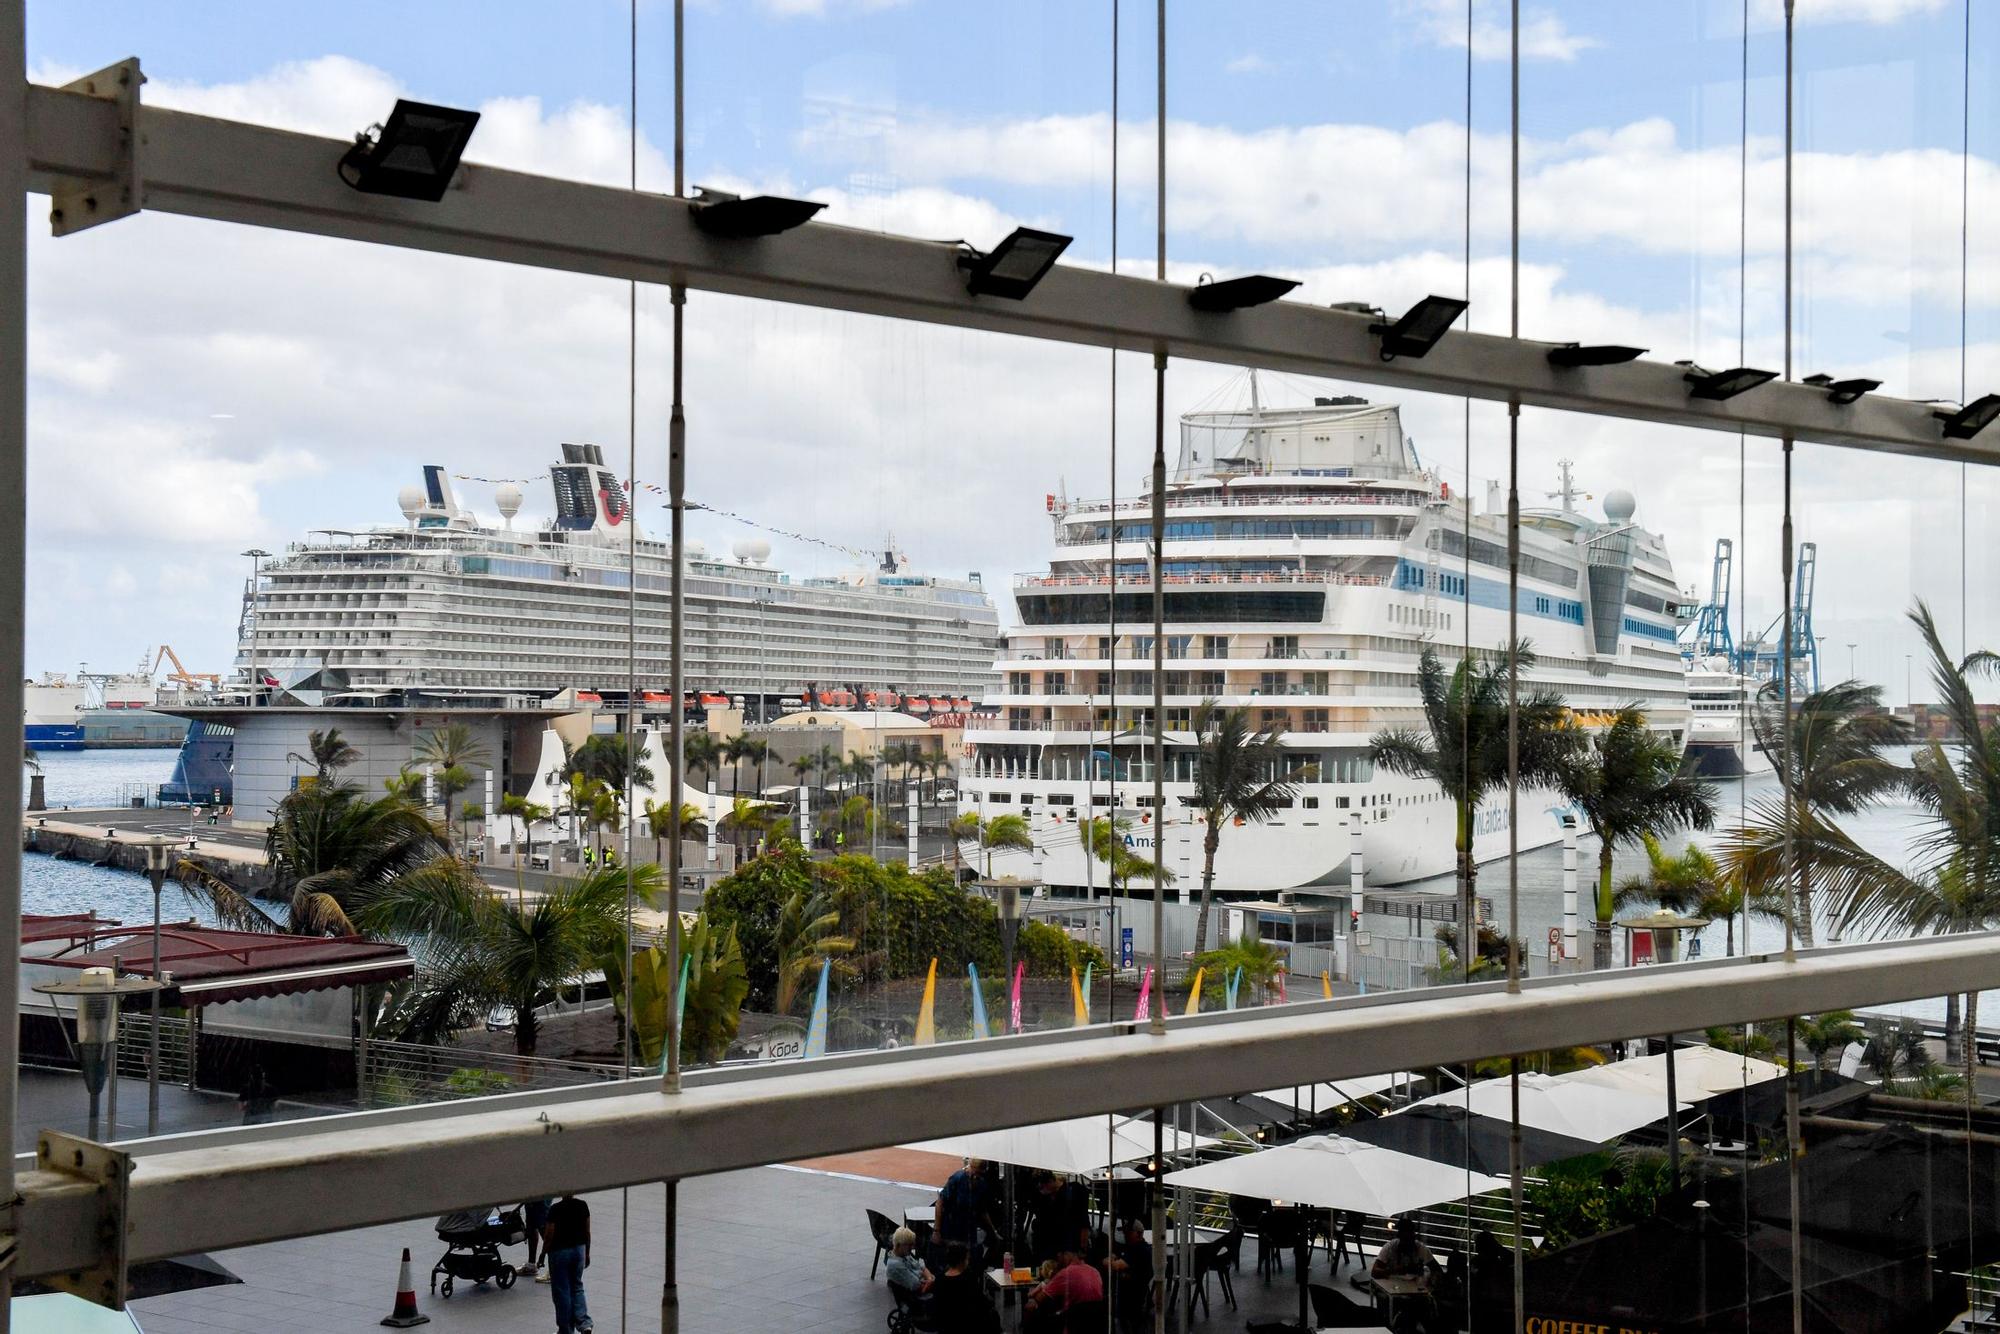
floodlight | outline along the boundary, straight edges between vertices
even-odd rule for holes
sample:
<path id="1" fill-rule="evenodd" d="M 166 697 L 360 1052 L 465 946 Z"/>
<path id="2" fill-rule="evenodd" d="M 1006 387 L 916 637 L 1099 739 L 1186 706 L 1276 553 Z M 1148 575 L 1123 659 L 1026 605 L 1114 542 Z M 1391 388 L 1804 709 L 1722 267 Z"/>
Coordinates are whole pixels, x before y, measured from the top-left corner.
<path id="1" fill-rule="evenodd" d="M 1619 345 L 1583 345 L 1572 342 L 1552 348 L 1547 355 L 1548 363 L 1559 368 L 1574 368 L 1620 364 L 1632 361 L 1645 353 L 1646 349 Z"/>
<path id="2" fill-rule="evenodd" d="M 1356 301 L 1332 303 L 1330 309 L 1350 313 L 1375 316 L 1379 317 L 1384 314 L 1381 308 L 1366 302 Z"/>
<path id="3" fill-rule="evenodd" d="M 1987 394 L 1956 410 L 1934 412 L 1935 416 L 1943 422 L 1943 434 L 1946 439 L 1972 439 L 2000 416 L 2000 394 Z"/>
<path id="4" fill-rule="evenodd" d="M 1074 238 L 1029 228 L 1017 228 L 991 251 L 983 255 L 973 250 L 959 255 L 958 265 L 967 271 L 967 288 L 974 295 L 987 295 L 1016 300 L 1026 298 Z"/>
<path id="5" fill-rule="evenodd" d="M 1381 359 L 1387 361 L 1399 356 L 1423 358 L 1467 309 L 1469 302 L 1460 299 L 1433 295 L 1422 299 L 1394 323 L 1378 323 L 1371 325 L 1370 332 L 1381 336 Z"/>
<path id="6" fill-rule="evenodd" d="M 1227 312 L 1268 303 L 1279 299 L 1300 285 L 1298 281 L 1263 275 L 1251 275 L 1222 281 L 1203 281 L 1189 292 L 1189 304 L 1195 309 L 1208 312 Z"/>
<path id="7" fill-rule="evenodd" d="M 459 164 L 461 155 L 481 116 L 477 113 L 399 99 L 385 124 L 360 134 L 336 167 L 342 180 L 358 191 L 432 202 L 441 200 Z"/>
<path id="8" fill-rule="evenodd" d="M 1689 383 L 1691 397 L 1714 401 L 1725 401 L 1776 378 L 1778 373 L 1743 367 L 1720 371 L 1709 371 L 1691 362 L 1684 361 L 1675 363 L 1685 368 L 1684 380 Z"/>
<path id="9" fill-rule="evenodd" d="M 1880 388 L 1882 381 L 1866 378 L 1853 378 L 1836 380 L 1830 375 L 1821 373 L 1805 377 L 1803 383 L 1828 390 L 1828 400 L 1835 405 L 1845 405 L 1853 403 L 1866 394 Z"/>
<path id="10" fill-rule="evenodd" d="M 692 212 L 693 221 L 699 229 L 710 235 L 733 239 L 750 239 L 780 234 L 804 224 L 825 207 L 824 203 L 765 195 L 741 197 L 726 192 L 698 189 Z"/>

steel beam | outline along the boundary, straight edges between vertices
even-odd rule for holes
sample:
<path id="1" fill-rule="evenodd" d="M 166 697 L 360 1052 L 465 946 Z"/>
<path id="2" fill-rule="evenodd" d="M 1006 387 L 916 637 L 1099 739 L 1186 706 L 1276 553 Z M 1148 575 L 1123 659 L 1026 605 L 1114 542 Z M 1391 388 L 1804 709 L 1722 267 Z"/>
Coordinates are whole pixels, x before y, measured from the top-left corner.
<path id="1" fill-rule="evenodd" d="M 1807 952 L 1791 963 L 1772 957 L 1537 979 L 1512 996 L 1499 984 L 1174 1020 L 1164 1037 L 1140 1038 L 1127 1026 L 819 1061 L 690 1079 L 678 1095 L 614 1084 L 599 1096 L 510 1095 L 444 1114 L 364 1113 L 285 1126 L 195 1134 L 133 1148 L 129 1254 L 132 1262 L 426 1216 L 477 1203 L 680 1178 L 976 1130 L 1365 1074 L 2000 986 L 2000 936 L 1985 934 Z M 92 1240 L 72 1184 L 25 1175 L 20 1273 L 32 1275 L 93 1264 Z"/>
<path id="2" fill-rule="evenodd" d="M 1368 316 L 1288 300 L 1226 314 L 1190 308 L 1186 287 L 1073 266 L 1056 266 L 1024 301 L 969 296 L 952 245 L 818 223 L 754 242 L 710 237 L 695 228 L 685 199 L 467 164 L 439 204 L 354 193 L 333 172 L 346 142 L 142 105 L 137 118 L 145 154 L 145 208 L 208 219 L 943 325 L 1521 404 L 1567 411 L 1981 463 L 2000 461 L 2000 441 L 1945 441 L 1928 405 L 1872 395 L 1843 408 L 1804 384 L 1771 384 L 1721 403 L 1691 399 L 1679 368 L 1659 361 L 1561 371 L 1547 363 L 1549 344 L 1455 331 L 1422 359 L 1381 360 Z M 113 179 L 120 170 L 118 107 L 81 94 L 34 84 L 27 100 L 32 189 L 47 192 L 58 180 Z"/>

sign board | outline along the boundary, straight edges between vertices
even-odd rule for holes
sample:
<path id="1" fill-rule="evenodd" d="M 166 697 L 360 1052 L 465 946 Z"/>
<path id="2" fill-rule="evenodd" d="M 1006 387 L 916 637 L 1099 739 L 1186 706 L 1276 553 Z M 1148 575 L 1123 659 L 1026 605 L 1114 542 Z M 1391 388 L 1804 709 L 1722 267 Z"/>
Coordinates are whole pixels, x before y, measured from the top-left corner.
<path id="1" fill-rule="evenodd" d="M 1132 927 L 1127 926 L 1120 929 L 1119 955 L 1119 968 L 1124 969 L 1130 969 L 1134 963 L 1134 932 Z"/>
<path id="2" fill-rule="evenodd" d="M 1548 958 L 1551 963 L 1561 962 L 1565 957 L 1562 928 L 1553 926 L 1548 930 L 1547 938 L 1548 948 Z"/>
<path id="3" fill-rule="evenodd" d="M 1224 945 L 1239 940 L 1246 928 L 1247 912 L 1234 908 L 1225 908 L 1223 915 L 1223 937 L 1219 944 Z"/>

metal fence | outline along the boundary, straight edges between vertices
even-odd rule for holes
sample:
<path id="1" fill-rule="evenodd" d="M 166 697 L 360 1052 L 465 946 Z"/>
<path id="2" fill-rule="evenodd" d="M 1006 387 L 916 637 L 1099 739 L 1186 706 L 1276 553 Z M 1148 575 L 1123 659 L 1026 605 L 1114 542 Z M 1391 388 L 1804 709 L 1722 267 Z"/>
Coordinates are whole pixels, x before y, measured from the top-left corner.
<path id="1" fill-rule="evenodd" d="M 551 1089 L 617 1081 L 627 1076 L 619 1066 L 459 1048 L 372 1040 L 366 1047 L 360 1070 L 356 1102 L 364 1108 L 425 1104 L 514 1091 Z"/>
<path id="2" fill-rule="evenodd" d="M 192 1072 L 195 1060 L 191 1025 L 186 1018 L 162 1015 L 160 1019 L 159 1078 L 161 1083 L 192 1087 Z M 124 1012 L 119 1021 L 118 1067 L 120 1076 L 143 1080 L 149 1076 L 151 1017 L 147 1012 Z"/>

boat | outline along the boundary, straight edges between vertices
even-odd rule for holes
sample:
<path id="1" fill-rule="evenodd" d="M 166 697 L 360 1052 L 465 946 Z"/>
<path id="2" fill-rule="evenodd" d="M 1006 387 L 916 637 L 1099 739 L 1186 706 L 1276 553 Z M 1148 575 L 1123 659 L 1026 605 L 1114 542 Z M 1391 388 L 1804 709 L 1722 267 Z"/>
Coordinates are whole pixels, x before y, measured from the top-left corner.
<path id="1" fill-rule="evenodd" d="M 494 523 L 460 504 L 444 466 L 433 464 L 397 497 L 403 523 L 316 531 L 264 562 L 244 596 L 233 690 L 239 698 L 311 704 L 350 699 L 477 705 L 575 691 L 578 699 L 620 709 L 627 700 L 628 624 L 636 617 L 641 705 L 667 684 L 671 548 L 641 531 L 625 486 L 593 444 L 564 444 L 548 478 L 553 512 L 540 523 L 517 522 L 526 500 L 519 484 L 493 484 Z M 685 687 L 712 708 L 740 701 L 750 721 L 775 717 L 789 698 L 797 708 L 799 681 L 827 681 L 878 689 L 977 692 L 991 685 L 998 615 L 977 573 L 958 579 L 919 573 L 893 542 L 865 567 L 799 579 L 771 565 L 768 541 L 752 538 L 736 542 L 727 556 L 686 543 Z M 628 561 L 637 564 L 634 599 Z"/>
<path id="2" fill-rule="evenodd" d="M 1454 864 L 1454 806 L 1432 783 L 1374 767 L 1369 739 L 1384 728 L 1423 728 L 1416 673 L 1426 647 L 1454 666 L 1465 642 L 1495 648 L 1507 641 L 1507 504 L 1498 486 L 1476 507 L 1421 463 L 1394 404 L 1327 396 L 1301 407 L 1262 407 L 1253 375 L 1249 409 L 1194 412 L 1181 418 L 1179 452 L 1165 498 L 1164 822 L 1152 805 L 1150 494 L 1110 501 L 1050 499 L 1054 554 L 1047 569 L 1014 579 L 1019 625 L 1005 633 L 995 668 L 1001 682 L 967 723 L 958 806 L 986 818 L 1010 812 L 1029 817 L 1038 852 L 995 850 L 991 872 L 1079 887 L 1102 881 L 1102 866 L 1087 865 L 1076 826 L 1087 814 L 1116 815 L 1133 850 L 1150 855 L 1156 841 L 1184 891 L 1200 880 L 1204 826 L 1190 807 L 1197 749 L 1191 718 L 1204 699 L 1248 708 L 1256 726 L 1278 728 L 1299 795 L 1272 821 L 1227 831 L 1216 858 L 1218 887 L 1259 894 L 1349 884 L 1350 832 L 1358 820 L 1367 882 L 1387 886 L 1449 873 Z M 1616 489 L 1604 497 L 1601 517 L 1585 514 L 1565 462 L 1554 507 L 1522 509 L 1518 629 L 1538 655 L 1522 684 L 1561 690 L 1580 726 L 1600 725 L 1629 701 L 1645 707 L 1651 727 L 1677 747 L 1685 745 L 1689 714 L 1675 622 L 1680 597 L 1664 541 L 1636 523 L 1636 498 Z M 1567 806 L 1553 791 L 1524 790 L 1519 801 L 1523 849 L 1559 841 Z M 1479 808 L 1473 856 L 1488 861 L 1508 850 L 1508 805 L 1499 797 Z"/>
<path id="3" fill-rule="evenodd" d="M 78 672 L 74 677 L 55 671 L 24 681 L 24 742 L 39 753 L 91 749 L 169 747 L 180 744 L 186 731 L 186 721 L 152 711 L 161 692 L 143 656 L 138 670 L 114 673 Z"/>
<path id="4" fill-rule="evenodd" d="M 1758 742 L 1748 712 L 1764 678 L 1738 672 L 1725 657 L 1715 656 L 1692 660 L 1687 671 L 1688 700 L 1691 714 L 1684 771 L 1703 777 L 1734 778 L 1775 772 L 1774 760 Z"/>

